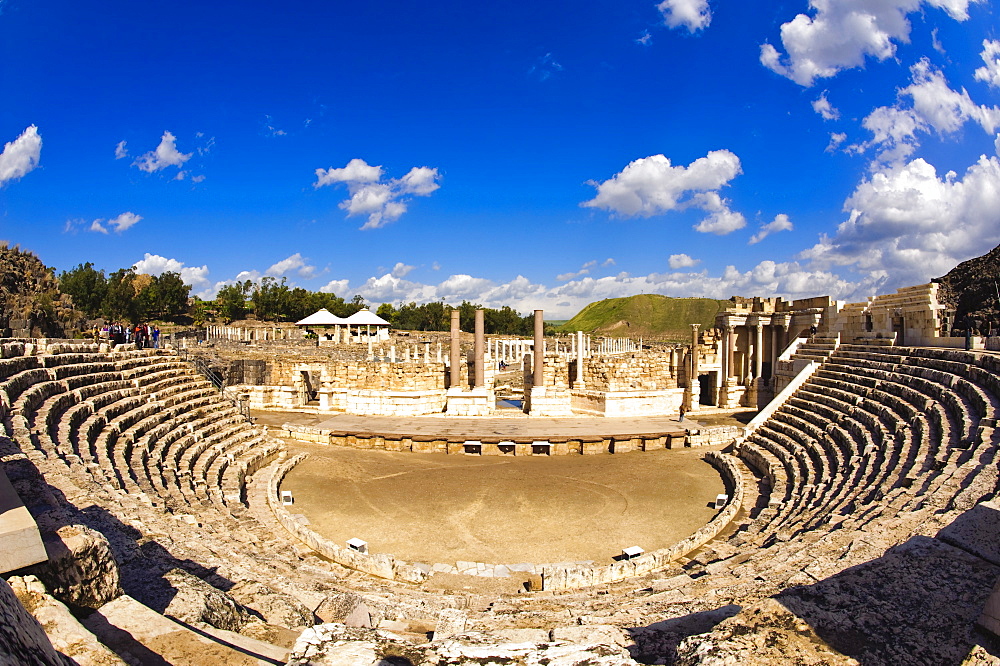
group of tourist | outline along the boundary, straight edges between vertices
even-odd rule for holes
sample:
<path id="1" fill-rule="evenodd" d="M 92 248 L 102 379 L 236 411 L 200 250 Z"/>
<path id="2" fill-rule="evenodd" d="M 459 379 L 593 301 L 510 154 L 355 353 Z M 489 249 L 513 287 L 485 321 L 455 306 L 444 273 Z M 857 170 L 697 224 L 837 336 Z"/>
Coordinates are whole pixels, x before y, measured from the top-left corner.
<path id="1" fill-rule="evenodd" d="M 118 322 L 113 322 L 102 327 L 94 326 L 93 331 L 95 342 L 106 340 L 115 345 L 130 343 L 134 343 L 138 349 L 149 348 L 159 348 L 160 330 L 156 325 L 151 327 L 147 324 L 137 324 L 133 327 L 127 324 L 122 324 Z"/>

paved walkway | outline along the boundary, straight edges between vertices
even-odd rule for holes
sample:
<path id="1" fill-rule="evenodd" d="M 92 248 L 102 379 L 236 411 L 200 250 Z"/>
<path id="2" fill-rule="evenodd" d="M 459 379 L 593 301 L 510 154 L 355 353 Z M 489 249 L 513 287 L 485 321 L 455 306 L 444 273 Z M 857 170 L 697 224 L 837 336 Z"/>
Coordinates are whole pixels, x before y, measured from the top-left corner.
<path id="1" fill-rule="evenodd" d="M 683 434 L 687 428 L 699 426 L 696 421 L 686 419 L 683 423 L 668 417 L 579 417 L 557 418 L 454 417 L 440 416 L 398 417 L 366 416 L 343 414 L 318 414 L 287 412 L 253 412 L 259 423 L 275 426 L 290 424 L 314 427 L 326 430 L 354 433 L 362 432 L 395 435 L 430 434 L 466 439 L 495 438 L 532 438 L 588 436 Z"/>

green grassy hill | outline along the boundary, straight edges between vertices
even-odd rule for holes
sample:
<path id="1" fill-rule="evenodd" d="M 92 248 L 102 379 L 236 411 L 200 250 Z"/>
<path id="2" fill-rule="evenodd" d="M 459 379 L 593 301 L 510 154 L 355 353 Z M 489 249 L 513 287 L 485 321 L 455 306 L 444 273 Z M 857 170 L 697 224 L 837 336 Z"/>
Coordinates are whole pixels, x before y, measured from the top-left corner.
<path id="1" fill-rule="evenodd" d="M 583 331 L 593 333 L 634 337 L 641 336 L 685 340 L 690 338 L 690 324 L 700 323 L 703 329 L 713 327 L 716 313 L 732 305 L 730 301 L 705 298 L 675 298 L 652 294 L 643 294 L 635 296 L 602 300 L 588 305 L 575 316 L 557 329 L 561 332 Z"/>

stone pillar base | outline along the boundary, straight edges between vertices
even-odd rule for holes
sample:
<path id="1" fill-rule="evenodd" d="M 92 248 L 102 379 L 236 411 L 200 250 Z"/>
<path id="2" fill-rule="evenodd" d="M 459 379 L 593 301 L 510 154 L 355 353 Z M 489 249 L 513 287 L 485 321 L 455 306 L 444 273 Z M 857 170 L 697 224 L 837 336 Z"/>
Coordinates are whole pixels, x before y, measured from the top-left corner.
<path id="1" fill-rule="evenodd" d="M 735 379 L 729 378 L 725 382 L 719 389 L 719 394 L 718 407 L 725 409 L 736 409 L 741 406 L 746 387 L 738 384 Z"/>
<path id="2" fill-rule="evenodd" d="M 476 388 L 466 391 L 456 387 L 448 389 L 446 396 L 446 405 L 445 414 L 459 416 L 488 416 L 493 413 L 495 406 L 495 396 L 493 391 L 484 387 Z"/>
<path id="3" fill-rule="evenodd" d="M 571 397 L 568 391 L 557 390 L 544 387 L 531 387 L 526 396 L 526 405 L 529 416 L 558 417 L 573 415 L 571 405 Z"/>

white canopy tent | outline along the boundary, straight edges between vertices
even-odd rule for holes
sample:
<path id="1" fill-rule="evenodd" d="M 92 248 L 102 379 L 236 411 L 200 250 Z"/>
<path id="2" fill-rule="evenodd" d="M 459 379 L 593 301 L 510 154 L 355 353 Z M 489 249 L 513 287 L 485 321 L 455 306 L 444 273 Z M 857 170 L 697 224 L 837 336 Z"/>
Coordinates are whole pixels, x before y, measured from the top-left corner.
<path id="1" fill-rule="evenodd" d="M 348 327 L 348 335 L 350 338 L 351 332 L 351 326 L 356 327 L 356 341 L 361 342 L 363 336 L 368 340 L 385 341 L 389 339 L 389 331 L 390 323 L 371 311 L 366 307 L 351 315 L 345 321 Z M 364 326 L 364 333 L 361 331 Z"/>
<path id="2" fill-rule="evenodd" d="M 346 319 L 334 315 L 325 308 L 324 308 L 296 322 L 296 326 L 313 326 L 317 327 L 343 325 L 347 323 Z"/>
<path id="3" fill-rule="evenodd" d="M 341 337 L 341 327 L 348 325 L 348 320 L 335 315 L 324 308 L 298 321 L 295 325 L 304 328 L 318 328 L 325 329 L 334 328 L 333 334 L 326 332 L 319 334 L 319 341 L 324 339 L 328 341 L 339 342 Z"/>

